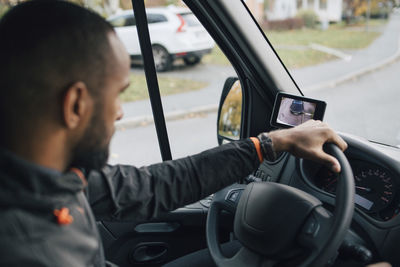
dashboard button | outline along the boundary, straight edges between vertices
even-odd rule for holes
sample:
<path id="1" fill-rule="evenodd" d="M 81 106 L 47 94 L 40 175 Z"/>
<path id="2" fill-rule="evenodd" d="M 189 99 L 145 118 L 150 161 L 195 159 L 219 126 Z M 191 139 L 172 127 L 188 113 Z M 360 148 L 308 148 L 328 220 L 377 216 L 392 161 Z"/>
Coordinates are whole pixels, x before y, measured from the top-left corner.
<path id="1" fill-rule="evenodd" d="M 230 194 L 228 196 L 228 200 L 232 202 L 236 202 L 238 198 L 239 194 L 239 191 L 232 191 L 234 192 L 230 192 Z"/>

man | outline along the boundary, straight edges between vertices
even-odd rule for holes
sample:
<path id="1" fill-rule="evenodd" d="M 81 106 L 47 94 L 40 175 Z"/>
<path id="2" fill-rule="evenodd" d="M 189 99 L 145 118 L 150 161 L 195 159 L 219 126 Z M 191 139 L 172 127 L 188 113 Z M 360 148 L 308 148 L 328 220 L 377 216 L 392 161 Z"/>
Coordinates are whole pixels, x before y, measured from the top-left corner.
<path id="1" fill-rule="evenodd" d="M 30 1 L 11 9 L 0 21 L 0 88 L 1 92 L 0 105 L 0 203 L 0 238 L 0 266 L 105 266 L 104 255 L 92 210 L 98 219 L 113 219 L 146 220 L 200 199 L 230 184 L 254 171 L 262 158 L 273 159 L 275 152 L 287 151 L 297 156 L 322 162 L 337 172 L 341 169 L 336 159 L 322 151 L 322 145 L 326 142 L 332 142 L 346 150 L 346 143 L 324 123 L 312 121 L 296 128 L 263 134 L 256 138 L 235 142 L 215 148 L 194 156 L 141 168 L 130 166 L 104 166 L 107 160 L 109 143 L 114 131 L 114 122 L 123 116 L 118 96 L 129 85 L 130 63 L 129 56 L 110 25 L 96 14 L 69 3 L 58 1 Z M 86 170 L 86 178 L 75 166 Z"/>

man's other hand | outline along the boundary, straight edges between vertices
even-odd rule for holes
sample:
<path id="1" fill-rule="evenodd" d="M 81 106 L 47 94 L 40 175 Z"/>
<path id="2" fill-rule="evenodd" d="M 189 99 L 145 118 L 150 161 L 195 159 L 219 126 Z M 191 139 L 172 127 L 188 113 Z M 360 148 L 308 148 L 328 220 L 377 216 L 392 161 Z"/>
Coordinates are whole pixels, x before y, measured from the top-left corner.
<path id="1" fill-rule="evenodd" d="M 322 163 L 330 168 L 333 172 L 340 172 L 340 165 L 337 159 L 323 151 L 323 145 L 326 143 L 332 143 L 338 146 L 343 152 L 347 147 L 346 142 L 324 122 L 312 120 L 310 120 L 302 124 L 293 128 L 282 130 L 273 131 L 267 134 L 272 142 L 275 152 L 287 151 L 297 157 L 313 160 Z"/>

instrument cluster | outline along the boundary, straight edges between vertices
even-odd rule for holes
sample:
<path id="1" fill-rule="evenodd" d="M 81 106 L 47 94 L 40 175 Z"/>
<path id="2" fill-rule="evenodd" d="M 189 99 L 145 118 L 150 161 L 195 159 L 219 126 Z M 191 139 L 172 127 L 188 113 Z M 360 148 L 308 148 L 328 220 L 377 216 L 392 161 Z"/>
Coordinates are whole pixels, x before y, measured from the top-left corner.
<path id="1" fill-rule="evenodd" d="M 398 178 L 394 176 L 392 172 L 383 167 L 366 161 L 358 160 L 349 160 L 351 166 L 353 171 L 355 183 L 355 203 L 357 207 L 370 216 L 379 221 L 388 221 L 397 216 L 400 212 L 400 190 Z M 317 166 L 319 167 L 312 172 L 308 171 L 306 177 L 310 182 L 318 188 L 330 194 L 335 195 L 339 176 L 323 166 Z"/>

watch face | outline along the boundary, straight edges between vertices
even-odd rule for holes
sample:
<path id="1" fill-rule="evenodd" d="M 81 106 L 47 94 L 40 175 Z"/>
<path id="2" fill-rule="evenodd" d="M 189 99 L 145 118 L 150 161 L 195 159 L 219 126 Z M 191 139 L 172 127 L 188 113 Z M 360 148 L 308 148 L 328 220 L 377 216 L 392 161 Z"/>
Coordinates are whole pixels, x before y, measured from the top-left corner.
<path id="1" fill-rule="evenodd" d="M 260 142 L 264 159 L 271 162 L 276 160 L 277 159 L 277 155 L 273 147 L 272 141 L 266 133 L 264 133 L 259 135 Z"/>

